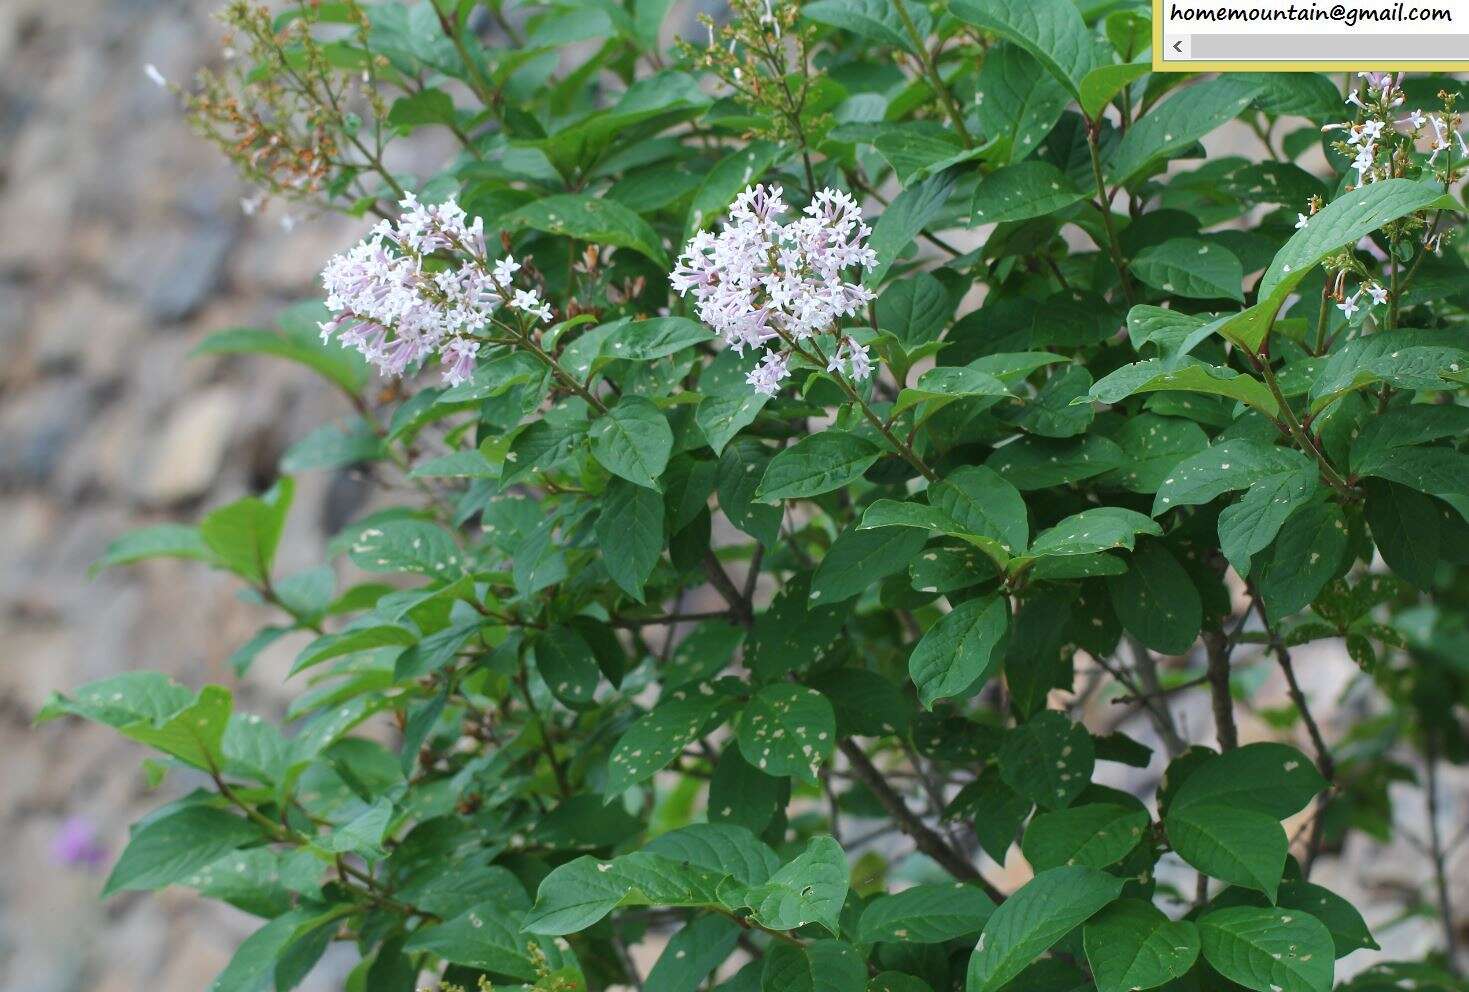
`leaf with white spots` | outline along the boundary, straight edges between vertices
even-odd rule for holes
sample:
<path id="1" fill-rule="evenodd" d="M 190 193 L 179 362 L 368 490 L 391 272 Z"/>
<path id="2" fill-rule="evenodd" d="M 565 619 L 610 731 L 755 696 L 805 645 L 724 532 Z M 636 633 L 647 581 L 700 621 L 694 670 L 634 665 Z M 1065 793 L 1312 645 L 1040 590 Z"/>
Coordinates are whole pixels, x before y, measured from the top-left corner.
<path id="1" fill-rule="evenodd" d="M 968 964 L 965 992 L 997 992 L 1023 971 L 1037 958 L 1073 930 L 1117 898 L 1123 886 L 1123 880 L 1091 868 L 1072 866 L 1051 869 L 1038 874 L 1003 902 L 988 920 Z"/>
<path id="2" fill-rule="evenodd" d="M 535 655 L 537 666 L 542 678 L 559 701 L 570 707 L 586 706 L 592 702 L 601 674 L 592 649 L 580 633 L 569 627 L 553 627 L 542 634 L 535 640 Z"/>
<path id="3" fill-rule="evenodd" d="M 673 691 L 652 710 L 638 719 L 619 739 L 608 762 L 607 795 L 615 795 L 650 777 L 678 758 L 686 747 L 717 725 L 725 699 L 703 682 Z"/>
<path id="4" fill-rule="evenodd" d="M 1155 493 L 1176 465 L 1208 447 L 1208 436 L 1198 424 L 1190 420 L 1145 412 L 1129 417 L 1112 437 L 1123 453 L 1123 465 L 1101 478 L 1102 483 L 1136 493 Z"/>
<path id="5" fill-rule="evenodd" d="M 1003 781 L 1021 795 L 1048 809 L 1060 809 L 1068 806 L 1089 785 L 1095 762 L 1095 748 L 1087 731 L 1056 710 L 1045 710 L 1007 732 L 998 755 L 998 764 Z"/>
<path id="6" fill-rule="evenodd" d="M 1120 507 L 1099 507 L 1070 516 L 1038 535 L 1032 545 L 1029 554 L 1036 557 L 1087 555 L 1118 548 L 1133 550 L 1137 534 L 1162 536 L 1162 528 L 1148 517 L 1135 511 Z"/>
<path id="7" fill-rule="evenodd" d="M 1272 620 L 1279 621 L 1302 610 L 1317 598 L 1342 565 L 1350 543 L 1345 516 L 1337 505 L 1328 501 L 1318 501 L 1297 509 L 1288 517 L 1272 545 L 1254 558 L 1250 576 Z M 1372 503 L 1369 494 L 1368 517 L 1371 521 Z"/>
<path id="8" fill-rule="evenodd" d="M 656 564 L 664 547 L 664 500 L 655 490 L 615 478 L 607 487 L 602 508 L 594 529 L 606 570 L 618 587 L 638 601 L 643 602 L 643 586 Z"/>
<path id="9" fill-rule="evenodd" d="M 1052 213 L 1081 199 L 1083 195 L 1070 179 L 1053 165 L 1035 159 L 1006 166 L 981 179 L 975 190 L 971 205 L 972 223 L 976 225 L 1019 221 Z"/>
<path id="10" fill-rule="evenodd" d="M 1142 841 L 1150 818 L 1145 810 L 1106 803 L 1091 803 L 1038 814 L 1027 827 L 1022 843 L 1022 851 L 1034 870 L 1039 871 L 1064 865 L 1077 864 L 1095 868 L 1106 868 L 1120 860 Z"/>
<path id="11" fill-rule="evenodd" d="M 943 698 L 967 696 L 977 692 L 998 667 L 1004 656 L 1004 645 L 1009 626 L 1009 608 L 1004 597 L 987 596 L 965 601 L 943 616 L 925 633 L 910 655 L 909 671 L 924 706 L 931 708 L 934 702 Z"/>
<path id="12" fill-rule="evenodd" d="M 524 932 L 553 936 L 574 933 L 593 925 L 617 906 L 701 907 L 721 905 L 717 889 L 730 877 L 725 873 L 706 869 L 643 851 L 638 851 L 607 860 L 583 856 L 554 868 L 540 883 L 536 899 L 523 924 Z"/>
<path id="13" fill-rule="evenodd" d="M 714 969 L 724 962 L 734 948 L 742 930 L 736 922 L 726 917 L 712 914 L 695 918 L 672 936 L 646 978 L 644 987 L 661 992 L 695 992 Z"/>
<path id="14" fill-rule="evenodd" d="M 404 519 L 384 521 L 364 529 L 357 534 L 350 548 L 350 558 L 358 567 L 371 572 L 411 572 L 438 578 L 451 578 L 465 571 L 465 561 L 458 545 L 443 528 L 423 520 Z"/>
<path id="15" fill-rule="evenodd" d="M 1257 79 L 1225 75 L 1205 81 L 1179 87 L 1173 95 L 1141 117 L 1123 136 L 1107 168 L 1109 186 L 1126 185 L 1141 177 L 1149 167 L 1163 160 L 1175 157 L 1211 132 L 1244 112 L 1262 87 Z"/>
<path id="16" fill-rule="evenodd" d="M 850 526 L 840 534 L 819 563 L 811 581 L 811 599 L 824 605 L 838 602 L 859 595 L 888 575 L 903 570 L 929 539 L 925 532 L 904 527 L 869 530 Z"/>
<path id="17" fill-rule="evenodd" d="M 867 970 L 861 954 L 849 944 L 836 940 L 820 940 L 801 945 L 775 942 L 766 953 L 763 963 L 758 961 L 749 967 L 758 971 L 758 984 L 743 985 L 736 979 L 719 987 L 726 992 L 752 992 L 756 987 L 762 992 L 864 992 Z"/>
<path id="18" fill-rule="evenodd" d="M 773 930 L 793 930 L 810 923 L 818 923 L 835 936 L 840 932 L 838 917 L 849 889 L 849 870 L 842 847 L 832 837 L 818 836 L 810 841 L 805 851 L 773 874 L 767 882 L 748 887 L 739 893 L 737 908 L 748 908 L 758 923 Z"/>
<path id="19" fill-rule="evenodd" d="M 1226 978 L 1256 992 L 1330 992 L 1334 970 L 1334 947 L 1330 933 L 1320 921 L 1301 910 L 1241 906 L 1217 910 L 1205 914 L 1198 921 L 1203 955 L 1212 967 Z"/>
<path id="20" fill-rule="evenodd" d="M 980 888 L 962 883 L 937 883 L 914 886 L 895 894 L 879 896 L 867 905 L 858 924 L 856 939 L 861 943 L 888 941 L 927 944 L 939 943 L 979 932 L 995 909 L 995 904 Z"/>
<path id="21" fill-rule="evenodd" d="M 1170 812 L 1205 803 L 1216 803 L 1260 811 L 1282 820 L 1297 813 L 1325 788 L 1326 784 L 1313 762 L 1297 749 L 1288 745 L 1258 741 L 1209 758 L 1194 768 L 1180 784 L 1169 805 Z"/>
<path id="22" fill-rule="evenodd" d="M 793 776 L 813 783 L 821 766 L 831 754 L 835 736 L 835 716 L 832 706 L 819 692 L 802 686 L 782 682 L 763 687 L 746 706 L 739 721 L 738 742 L 744 758 L 757 769 L 771 776 Z"/>
<path id="23" fill-rule="evenodd" d="M 1278 404 L 1265 384 L 1252 376 L 1226 368 L 1207 364 L 1188 356 L 1157 358 L 1122 366 L 1096 382 L 1089 394 L 1090 400 L 1114 405 L 1129 396 L 1160 391 L 1180 391 L 1216 395 L 1244 403 L 1270 416 L 1278 415 Z"/>
<path id="24" fill-rule="evenodd" d="M 997 473 L 1019 491 L 1033 491 L 1085 480 L 1113 470 L 1122 464 L 1122 453 L 1112 441 L 1096 435 L 1086 435 L 1079 438 L 1062 440 L 1025 436 L 996 450 L 986 461 L 985 466 Z M 1100 384 L 1092 390 L 1093 396 Z"/>
<path id="25" fill-rule="evenodd" d="M 1136 992 L 1157 987 L 1182 976 L 1191 969 L 1200 952 L 1200 937 L 1195 923 L 1185 920 L 1173 921 L 1150 903 L 1135 899 L 1123 899 L 1114 903 L 1086 924 L 1083 931 L 1083 940 L 1087 961 L 1091 965 L 1098 992 Z"/>
<path id="26" fill-rule="evenodd" d="M 1080 13 L 1070 0 L 954 0 L 949 7 L 950 13 L 961 20 L 987 30 L 1024 49 L 1041 63 L 1075 97 L 1079 97 L 1079 84 L 1096 65 L 1096 51 L 1092 37 Z"/>
<path id="27" fill-rule="evenodd" d="M 778 452 L 771 460 L 760 482 L 756 494 L 759 499 L 770 501 L 816 496 L 841 488 L 857 480 L 881 455 L 880 449 L 871 441 L 858 435 L 836 430 L 830 430 L 804 437 L 795 444 Z"/>
<path id="28" fill-rule="evenodd" d="M 658 478 L 666 468 L 673 444 L 673 435 L 666 418 L 650 400 L 636 396 L 626 396 L 591 425 L 592 456 L 611 473 L 638 485 L 656 490 L 660 488 Z"/>
<path id="29" fill-rule="evenodd" d="M 1462 208 L 1456 199 L 1443 193 L 1442 187 L 1414 179 L 1400 178 L 1368 184 L 1342 194 L 1311 217 L 1278 251 L 1258 285 L 1258 302 L 1221 326 L 1220 333 L 1254 353 L 1268 335 L 1277 315 L 1304 278 L 1332 253 L 1346 246 L 1355 246 L 1360 239 L 1387 224 L 1419 210 L 1438 209 L 1458 211 Z"/>
<path id="30" fill-rule="evenodd" d="M 780 859 L 771 848 L 746 828 L 732 823 L 697 823 L 664 833 L 648 843 L 644 851 L 710 871 L 723 873 L 741 884 L 754 885 L 766 882 L 780 867 Z"/>
<path id="31" fill-rule="evenodd" d="M 1244 274 L 1240 260 L 1219 244 L 1213 244 L 1194 238 L 1177 238 L 1142 249 L 1131 262 L 1130 271 L 1144 284 L 1172 296 L 1199 299 L 1227 298 L 1243 303 L 1242 285 Z"/>
<path id="32" fill-rule="evenodd" d="M 721 454 L 728 443 L 745 427 L 753 423 L 770 398 L 752 389 L 746 380 L 747 374 L 758 364 L 759 356 L 752 352 L 742 355 L 725 348 L 704 368 L 699 379 L 699 391 L 703 395 L 695 410 L 695 420 L 715 454 Z"/>
<path id="33" fill-rule="evenodd" d="M 1200 593 L 1188 573 L 1163 543 L 1156 541 L 1143 543 L 1129 558 L 1127 572 L 1106 579 L 1113 610 L 1124 627 L 1147 647 L 1165 654 L 1181 655 L 1192 646 L 1202 626 L 1203 605 Z"/>

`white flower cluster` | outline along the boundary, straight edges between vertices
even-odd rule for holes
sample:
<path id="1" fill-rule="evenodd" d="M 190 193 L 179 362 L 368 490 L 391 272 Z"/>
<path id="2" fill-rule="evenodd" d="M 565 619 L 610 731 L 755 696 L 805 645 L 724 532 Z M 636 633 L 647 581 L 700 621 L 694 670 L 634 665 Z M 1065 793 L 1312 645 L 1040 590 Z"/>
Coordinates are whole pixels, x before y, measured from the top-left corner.
<path id="1" fill-rule="evenodd" d="M 788 376 L 792 351 L 816 335 L 835 330 L 839 320 L 859 313 L 875 296 L 858 281 L 848 281 L 847 272 L 876 266 L 876 254 L 866 243 L 872 229 L 863 222 L 859 205 L 848 193 L 832 189 L 819 190 L 801 216 L 783 224 L 779 218 L 788 210 L 781 187 L 760 185 L 748 188 L 735 199 L 720 233 L 700 232 L 689 241 L 670 276 L 671 286 L 682 295 L 693 293 L 699 318 L 721 334 L 738 354 L 748 347 L 767 350 L 746 380 L 760 393 L 774 395 Z M 840 334 L 838 345 L 828 360 L 827 370 L 862 380 L 871 375 L 872 363 L 865 347 Z"/>
<path id="2" fill-rule="evenodd" d="M 1452 122 L 1445 115 L 1426 115 L 1417 108 L 1401 119 L 1394 119 L 1393 112 L 1406 101 L 1401 87 L 1402 75 L 1384 72 L 1359 72 L 1358 77 L 1367 81 L 1365 87 L 1353 87 L 1346 98 L 1346 103 L 1358 108 L 1364 116 L 1364 120 L 1325 125 L 1324 131 L 1346 131 L 1346 143 L 1353 149 L 1352 167 L 1357 173 L 1357 185 L 1361 186 L 1392 177 L 1393 169 L 1391 149 L 1385 159 L 1381 155 L 1385 136 L 1404 134 L 1417 142 L 1425 133 L 1425 126 L 1432 128 L 1429 166 L 1435 165 L 1440 154 L 1451 149 L 1451 137 L 1457 141 L 1461 155 L 1469 159 L 1469 146 L 1462 134 L 1454 130 Z"/>
<path id="3" fill-rule="evenodd" d="M 454 200 L 427 206 L 409 192 L 399 204 L 404 209 L 396 222 L 381 221 L 364 240 L 329 261 L 322 275 L 332 319 L 321 325 L 323 342 L 335 335 L 343 346 L 354 347 L 385 375 L 398 376 L 413 364 L 438 353 L 447 385 L 456 385 L 471 377 L 482 334 L 502 305 L 549 322 L 553 313 L 534 290 L 511 289 L 511 280 L 521 266 L 511 257 L 489 262 L 481 219 L 471 221 Z M 430 264 L 430 256 L 448 257 L 445 265 Z"/>

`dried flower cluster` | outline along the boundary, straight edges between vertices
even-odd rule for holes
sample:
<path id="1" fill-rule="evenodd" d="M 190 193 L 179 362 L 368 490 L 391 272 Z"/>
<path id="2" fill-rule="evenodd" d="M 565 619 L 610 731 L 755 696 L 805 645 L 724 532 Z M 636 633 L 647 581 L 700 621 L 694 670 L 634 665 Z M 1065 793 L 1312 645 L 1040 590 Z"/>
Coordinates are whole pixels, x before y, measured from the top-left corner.
<path id="1" fill-rule="evenodd" d="M 832 356 L 822 355 L 813 337 L 834 330 L 840 319 L 859 313 L 875 296 L 858 281 L 848 281 L 847 273 L 873 267 L 878 259 L 866 242 L 872 230 L 862 219 L 859 204 L 847 193 L 829 188 L 818 191 L 801 216 L 784 224 L 779 218 L 788 211 L 781 187 L 760 185 L 748 188 L 735 199 L 720 233 L 700 232 L 690 240 L 670 277 L 672 287 L 682 295 L 693 293 L 699 318 L 723 335 L 728 345 L 741 354 L 748 347 L 762 349 L 776 341 L 747 379 L 761 394 L 774 395 L 788 376 L 792 352 L 809 356 L 805 343 L 826 363 L 827 370 L 862 380 L 871 374 L 872 364 L 865 347 L 841 334 Z"/>
<path id="2" fill-rule="evenodd" d="M 542 321 L 550 321 L 553 313 L 535 290 L 514 289 L 510 282 L 521 266 L 511 257 L 489 261 L 481 219 L 470 220 L 454 200 L 427 206 L 410 193 L 401 202 L 403 212 L 396 222 L 380 221 L 365 239 L 329 261 L 322 275 L 332 319 L 321 325 L 323 341 L 335 335 L 342 345 L 356 348 L 385 375 L 398 376 L 437 352 L 446 384 L 457 385 L 471 376 L 478 351 L 492 323 L 518 335 L 525 329 L 508 327 L 494 317 L 502 305 Z"/>

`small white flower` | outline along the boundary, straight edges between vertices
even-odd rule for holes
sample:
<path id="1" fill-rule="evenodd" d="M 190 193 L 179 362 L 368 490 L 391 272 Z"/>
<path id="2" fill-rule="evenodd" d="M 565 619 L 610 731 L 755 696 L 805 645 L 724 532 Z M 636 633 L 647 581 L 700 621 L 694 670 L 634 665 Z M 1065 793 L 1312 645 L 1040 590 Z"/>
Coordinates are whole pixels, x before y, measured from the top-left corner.
<path id="1" fill-rule="evenodd" d="M 1367 287 L 1367 291 L 1371 298 L 1374 305 L 1382 305 L 1386 303 L 1389 298 L 1389 291 L 1379 283 L 1372 283 Z"/>
<path id="2" fill-rule="evenodd" d="M 160 88 L 167 88 L 169 82 L 154 63 L 146 63 L 143 68 L 145 73 L 149 79 L 151 81 Z"/>
<path id="3" fill-rule="evenodd" d="M 1305 213 L 1297 213 L 1297 220 L 1294 226 L 1297 230 L 1306 228 L 1310 218 Z"/>
<path id="4" fill-rule="evenodd" d="M 1358 292 L 1337 305 L 1347 319 L 1351 319 L 1352 316 L 1361 309 L 1357 302 L 1361 294 L 1360 288 Z"/>

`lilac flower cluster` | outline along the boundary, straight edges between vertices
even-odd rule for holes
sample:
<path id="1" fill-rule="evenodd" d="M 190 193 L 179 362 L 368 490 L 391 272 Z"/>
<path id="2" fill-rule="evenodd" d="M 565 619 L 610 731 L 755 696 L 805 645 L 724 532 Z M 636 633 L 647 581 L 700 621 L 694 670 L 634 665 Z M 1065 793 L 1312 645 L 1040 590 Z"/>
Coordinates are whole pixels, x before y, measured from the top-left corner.
<path id="1" fill-rule="evenodd" d="M 1426 134 L 1425 127 L 1431 128 L 1430 167 L 1434 166 L 1442 153 L 1451 149 L 1451 137 L 1456 140 L 1461 155 L 1469 159 L 1469 144 L 1455 128 L 1456 121 L 1445 115 L 1426 115 L 1416 108 L 1399 120 L 1392 113 L 1406 101 L 1402 86 L 1403 73 L 1361 72 L 1357 76 L 1366 81 L 1365 87 L 1352 86 L 1344 102 L 1359 109 L 1364 120 L 1326 125 L 1325 131 L 1345 131 L 1347 144 L 1354 155 L 1352 167 L 1356 172 L 1358 187 L 1394 176 L 1391 148 L 1385 158 L 1381 155 L 1386 137 L 1404 134 L 1415 143 Z"/>
<path id="2" fill-rule="evenodd" d="M 816 335 L 836 330 L 837 322 L 860 312 L 875 296 L 858 281 L 848 281 L 847 272 L 875 267 L 878 258 L 866 242 L 872 229 L 863 222 L 859 205 L 848 193 L 832 189 L 819 190 L 801 216 L 783 224 L 779 218 L 788 210 L 781 187 L 760 185 L 748 188 L 735 199 L 720 233 L 700 232 L 689 241 L 670 276 L 672 287 L 682 295 L 693 293 L 699 318 L 721 334 L 738 354 L 748 347 L 766 350 L 747 380 L 761 394 L 774 395 L 788 376 L 791 355 Z M 865 347 L 838 332 L 839 339 L 832 356 L 824 356 L 829 371 L 861 380 L 871 375 L 872 362 Z"/>
<path id="3" fill-rule="evenodd" d="M 471 220 L 454 200 L 428 206 L 409 193 L 401 200 L 402 213 L 396 222 L 381 221 L 364 240 L 329 261 L 322 275 L 332 319 L 321 325 L 323 342 L 335 335 L 342 345 L 355 348 L 385 375 L 396 376 L 437 352 L 446 384 L 456 385 L 470 378 L 484 332 L 504 305 L 548 323 L 553 313 L 534 290 L 512 289 L 510 282 L 521 266 L 510 256 L 490 262 L 481 219 Z"/>

